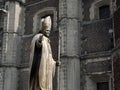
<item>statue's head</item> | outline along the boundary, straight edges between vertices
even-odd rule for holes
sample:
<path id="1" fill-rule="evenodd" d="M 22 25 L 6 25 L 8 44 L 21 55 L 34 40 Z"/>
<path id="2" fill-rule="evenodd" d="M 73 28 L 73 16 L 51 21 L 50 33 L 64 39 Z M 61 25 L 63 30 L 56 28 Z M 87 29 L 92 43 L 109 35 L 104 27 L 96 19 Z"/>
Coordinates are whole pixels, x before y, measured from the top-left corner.
<path id="1" fill-rule="evenodd" d="M 51 18 L 52 17 L 48 16 L 46 17 L 42 20 L 42 24 L 43 34 L 45 34 L 47 36 L 51 35 L 50 34 L 51 27 L 52 21 L 51 23 Z"/>

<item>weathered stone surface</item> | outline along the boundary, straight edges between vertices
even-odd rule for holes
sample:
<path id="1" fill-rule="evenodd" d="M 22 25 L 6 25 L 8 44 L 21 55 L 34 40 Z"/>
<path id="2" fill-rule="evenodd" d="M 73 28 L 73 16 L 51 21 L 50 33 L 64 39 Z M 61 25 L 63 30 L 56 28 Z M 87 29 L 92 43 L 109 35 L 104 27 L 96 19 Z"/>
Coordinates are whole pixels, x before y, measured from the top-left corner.
<path id="1" fill-rule="evenodd" d="M 4 22 L 3 36 L 2 53 L 2 58 L 0 66 L 3 70 L 4 73 L 3 86 L 1 90 L 17 90 L 18 86 L 18 71 L 17 67 L 19 67 L 19 64 L 21 59 L 20 55 L 21 51 L 20 53 L 21 45 L 21 34 L 22 34 L 24 30 L 23 31 L 24 25 L 24 20 L 21 19 L 24 17 L 20 17 L 24 15 L 23 14 L 22 8 L 19 3 L 20 2 L 13 1 L 15 2 L 11 2 L 7 0 L 5 3 L 6 7 L 7 11 L 8 9 L 9 14 L 5 15 Z"/>
<path id="2" fill-rule="evenodd" d="M 60 68 L 60 90 L 68 90 L 66 89 L 71 90 L 75 90 L 80 89 L 80 82 L 77 81 L 80 80 L 80 67 L 79 63 L 80 65 L 80 60 L 77 58 L 76 58 L 65 57 L 61 59 L 61 63 L 62 61 Z"/>
<path id="3" fill-rule="evenodd" d="M 66 51 L 67 47 L 66 49 L 67 45 L 66 47 L 67 40 L 66 42 L 67 37 L 66 39 L 67 33 L 67 19 L 65 18 L 60 21 L 62 22 L 58 22 L 61 24 L 59 24 L 60 38 L 60 46 L 61 50 L 60 51 L 61 55 L 65 55 L 66 53 Z"/>
<path id="4" fill-rule="evenodd" d="M 66 4 L 67 2 L 67 17 L 72 18 L 78 18 L 78 0 L 67 0 Z"/>
<path id="5" fill-rule="evenodd" d="M 111 60 L 106 60 L 108 61 L 100 61 L 87 63 L 86 67 L 87 71 L 85 72 L 90 73 L 103 72 L 107 72 L 112 70 L 112 69 L 111 65 L 112 67 Z"/>
<path id="6" fill-rule="evenodd" d="M 20 70 L 19 71 L 19 76 L 18 89 L 16 90 L 28 90 L 28 86 L 29 82 L 28 83 L 29 77 L 29 69 L 22 69 Z"/>
<path id="7" fill-rule="evenodd" d="M 4 42 L 3 40 L 3 47 L 2 54 L 3 52 L 2 57 L 2 64 L 9 64 L 7 65 L 13 64 L 15 66 L 20 62 L 19 59 L 20 61 L 19 57 L 20 59 L 20 54 L 19 49 L 20 51 L 21 42 L 20 44 L 21 37 L 16 34 L 13 34 L 9 33 L 11 34 L 5 33 L 3 35 Z"/>
<path id="8" fill-rule="evenodd" d="M 67 47 L 67 55 L 74 56 L 74 55 L 77 56 L 78 54 L 78 50 L 79 52 L 78 47 L 78 34 L 79 36 L 78 31 L 78 20 L 74 19 L 67 19 L 67 34 L 66 39 L 67 45 L 66 43 Z"/>
<path id="9" fill-rule="evenodd" d="M 17 90 L 18 84 L 18 72 L 16 68 L 9 67 L 4 69 L 5 70 L 4 73 L 4 86 L 3 90 Z"/>
<path id="10" fill-rule="evenodd" d="M 61 19 L 66 17 L 67 15 L 67 0 L 60 0 L 59 3 L 59 20 L 61 20 Z"/>
<path id="11" fill-rule="evenodd" d="M 2 68 L 0 68 L 0 90 L 3 90 L 4 82 L 4 69 Z"/>
<path id="12" fill-rule="evenodd" d="M 83 24 L 83 28 L 81 32 L 82 33 L 82 37 L 81 38 L 83 42 L 82 42 L 81 46 L 84 53 L 90 53 L 99 52 L 111 50 L 113 47 L 113 40 L 112 33 L 109 33 L 109 30 L 113 28 L 112 23 L 112 19 L 106 19 L 108 20 L 103 21 L 105 20 L 101 21 L 91 22 L 87 24 Z"/>
<path id="13" fill-rule="evenodd" d="M 22 39 L 22 46 L 21 50 L 22 54 L 21 52 L 21 58 L 22 58 L 20 62 L 20 65 L 23 66 L 28 66 L 29 65 L 30 55 L 30 51 L 31 41 L 33 37 L 34 36 L 25 37 L 25 35 Z"/>

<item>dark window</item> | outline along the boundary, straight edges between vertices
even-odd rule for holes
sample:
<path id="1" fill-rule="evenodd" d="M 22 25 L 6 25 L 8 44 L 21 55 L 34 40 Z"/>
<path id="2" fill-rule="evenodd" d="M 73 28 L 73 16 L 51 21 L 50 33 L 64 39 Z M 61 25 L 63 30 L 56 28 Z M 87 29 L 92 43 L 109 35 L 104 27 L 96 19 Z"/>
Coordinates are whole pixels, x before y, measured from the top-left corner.
<path id="1" fill-rule="evenodd" d="M 109 90 L 109 83 L 107 82 L 101 82 L 97 83 L 97 90 Z"/>
<path id="2" fill-rule="evenodd" d="M 105 19 L 110 17 L 110 10 L 109 5 L 106 5 L 99 7 L 99 18 L 101 19 Z"/>

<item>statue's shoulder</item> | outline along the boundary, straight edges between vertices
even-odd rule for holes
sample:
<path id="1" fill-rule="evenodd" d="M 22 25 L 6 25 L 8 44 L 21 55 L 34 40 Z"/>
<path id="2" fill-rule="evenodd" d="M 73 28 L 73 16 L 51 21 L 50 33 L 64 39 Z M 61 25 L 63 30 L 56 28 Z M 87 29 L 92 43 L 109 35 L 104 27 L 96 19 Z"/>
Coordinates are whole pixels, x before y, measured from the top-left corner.
<path id="1" fill-rule="evenodd" d="M 37 37 L 42 36 L 44 35 L 41 33 L 37 34 L 33 37 Z"/>
<path id="2" fill-rule="evenodd" d="M 37 34 L 32 38 L 34 39 L 35 38 L 39 38 L 39 37 L 44 35 L 41 33 Z"/>
<path id="3" fill-rule="evenodd" d="M 40 36 L 44 36 L 43 35 L 42 33 L 38 33 L 40 34 L 37 34 L 33 37 L 32 42 L 33 42 L 39 39 Z"/>

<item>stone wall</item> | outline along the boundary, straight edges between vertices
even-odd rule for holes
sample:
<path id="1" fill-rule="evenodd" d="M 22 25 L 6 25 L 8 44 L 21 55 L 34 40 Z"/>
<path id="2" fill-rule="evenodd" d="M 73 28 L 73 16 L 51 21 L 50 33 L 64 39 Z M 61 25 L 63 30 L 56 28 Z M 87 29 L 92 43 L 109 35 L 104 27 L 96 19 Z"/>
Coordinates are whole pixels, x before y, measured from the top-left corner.
<path id="1" fill-rule="evenodd" d="M 28 86 L 29 82 L 28 84 L 29 76 L 29 69 L 28 68 L 26 69 L 20 69 L 19 71 L 19 75 L 18 88 L 17 90 L 28 90 Z"/>
<path id="2" fill-rule="evenodd" d="M 109 60 L 105 61 L 107 60 L 103 61 L 91 62 L 87 63 L 86 68 L 87 71 L 85 72 L 90 73 L 100 72 L 104 72 L 111 71 L 112 70 L 111 65 L 111 60 Z M 97 59 L 96 58 L 96 60 L 97 60 Z"/>
<path id="3" fill-rule="evenodd" d="M 82 41 L 83 41 L 81 45 L 82 47 L 81 55 L 82 54 L 93 53 L 97 52 L 101 52 L 111 50 L 113 47 L 113 39 L 112 32 L 109 31 L 112 30 L 113 26 L 112 28 L 112 19 L 104 19 L 106 20 L 102 20 L 94 21 L 92 23 L 92 21 L 88 23 L 83 23 L 82 28 L 83 28 L 81 32 L 82 36 L 81 37 Z"/>
<path id="4" fill-rule="evenodd" d="M 96 90 L 97 88 L 97 83 L 102 82 L 108 82 L 110 84 L 109 89 L 111 90 L 112 86 L 111 85 L 111 76 L 112 66 L 110 55 L 108 56 L 99 56 L 95 55 L 93 56 L 84 58 L 83 60 L 81 57 L 81 90 Z"/>
<path id="5" fill-rule="evenodd" d="M 109 89 L 111 90 L 112 86 L 111 84 L 112 80 L 111 78 L 112 72 L 111 52 L 114 47 L 113 30 L 113 18 L 99 19 L 99 15 L 98 11 L 100 6 L 105 5 L 110 5 L 110 7 L 112 7 L 111 3 L 114 3 L 110 0 L 111 1 L 107 0 L 82 0 L 82 4 L 83 12 L 82 11 L 83 17 L 82 21 L 83 20 L 80 24 L 81 28 L 80 26 L 79 33 L 80 37 L 79 41 L 80 45 L 80 64 L 81 70 L 80 68 L 81 74 L 81 80 L 80 78 L 81 86 L 81 90 L 96 90 L 97 88 L 97 83 L 100 82 L 108 82 L 109 84 Z M 110 8 L 111 13 L 112 13 L 112 9 Z M 112 16 L 111 14 L 110 16 Z"/>

